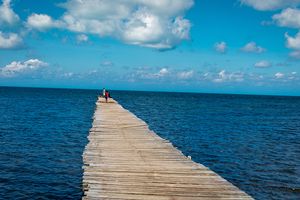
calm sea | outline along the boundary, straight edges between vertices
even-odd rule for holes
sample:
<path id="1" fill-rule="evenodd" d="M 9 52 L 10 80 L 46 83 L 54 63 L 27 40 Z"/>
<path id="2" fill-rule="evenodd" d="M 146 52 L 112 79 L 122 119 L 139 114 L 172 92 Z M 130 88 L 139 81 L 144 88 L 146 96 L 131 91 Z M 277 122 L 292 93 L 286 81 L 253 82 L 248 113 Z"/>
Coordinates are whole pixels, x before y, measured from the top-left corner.
<path id="1" fill-rule="evenodd" d="M 112 91 L 112 96 L 121 104 L 149 124 L 150 128 L 162 137 L 169 140 L 186 155 L 191 156 L 194 161 L 201 163 L 215 171 L 225 178 L 257 199 L 300 199 L 300 97 L 254 96 L 174 93 L 134 92 Z M 90 90 L 46 89 L 20 88 L 0 88 L 0 199 L 80 199 L 82 194 L 81 190 L 82 172 L 82 153 L 87 141 L 87 136 L 91 123 L 98 91 Z"/>

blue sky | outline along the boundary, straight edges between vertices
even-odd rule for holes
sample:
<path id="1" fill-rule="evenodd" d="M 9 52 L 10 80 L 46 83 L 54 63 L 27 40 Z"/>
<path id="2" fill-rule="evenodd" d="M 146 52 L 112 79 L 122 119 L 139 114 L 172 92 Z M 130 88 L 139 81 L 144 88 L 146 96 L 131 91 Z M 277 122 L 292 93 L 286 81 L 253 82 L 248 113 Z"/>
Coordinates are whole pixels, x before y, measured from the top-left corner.
<path id="1" fill-rule="evenodd" d="M 129 0 L 125 1 L 119 0 L 112 1 L 108 0 L 26 0 L 3 0 L 0 9 L 0 85 L 7 86 L 59 87 L 76 88 L 99 88 L 106 87 L 112 89 L 135 90 L 171 91 L 258 94 L 300 95 L 300 26 L 300 0 L 228 0 L 224 1 L 214 0 Z"/>

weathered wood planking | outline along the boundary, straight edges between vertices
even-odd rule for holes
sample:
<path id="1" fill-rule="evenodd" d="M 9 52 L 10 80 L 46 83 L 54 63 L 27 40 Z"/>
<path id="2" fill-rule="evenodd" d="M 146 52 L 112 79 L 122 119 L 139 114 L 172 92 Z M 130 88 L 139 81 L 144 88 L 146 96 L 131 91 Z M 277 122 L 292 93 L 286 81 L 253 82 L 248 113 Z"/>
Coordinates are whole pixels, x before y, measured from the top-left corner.
<path id="1" fill-rule="evenodd" d="M 202 165 L 194 162 L 185 156 L 168 141 L 161 138 L 149 129 L 146 123 L 125 109 L 115 101 L 110 98 L 109 103 L 105 103 L 104 99 L 99 98 L 96 104 L 97 106 L 95 111 L 93 124 L 88 137 L 89 141 L 83 154 L 84 169 L 83 182 L 84 195 L 82 199 L 125 199 L 148 200 L 166 200 L 185 199 L 189 200 L 198 199 L 208 200 L 221 199 L 231 200 L 236 199 L 252 199 L 251 197 L 231 184 L 209 169 Z"/>

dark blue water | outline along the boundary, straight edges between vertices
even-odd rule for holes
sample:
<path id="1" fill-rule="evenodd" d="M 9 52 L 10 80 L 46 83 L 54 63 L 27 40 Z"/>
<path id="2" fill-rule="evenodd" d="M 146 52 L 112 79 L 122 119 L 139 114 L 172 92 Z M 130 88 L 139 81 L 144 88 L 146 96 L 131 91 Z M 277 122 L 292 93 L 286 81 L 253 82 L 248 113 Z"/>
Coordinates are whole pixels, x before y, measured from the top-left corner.
<path id="1" fill-rule="evenodd" d="M 249 96 L 165 93 L 137 92 L 125 92 L 113 91 L 111 95 L 125 107 L 147 122 L 152 129 L 161 136 L 169 140 L 177 147 L 196 161 L 206 165 L 257 199 L 300 199 L 300 97 Z M 81 155 L 87 142 L 86 138 L 91 123 L 97 91 L 79 90 L 0 88 L 0 175 L 0 198 L 7 199 L 81 199 L 82 161 Z"/>
<path id="2" fill-rule="evenodd" d="M 36 89 L 16 88 L 0 88 L 0 194 L 0 199 L 80 199 L 82 195 L 81 189 L 82 171 L 82 158 L 81 156 L 87 140 L 86 136 L 91 125 L 96 97 L 96 91 L 78 90 Z"/>

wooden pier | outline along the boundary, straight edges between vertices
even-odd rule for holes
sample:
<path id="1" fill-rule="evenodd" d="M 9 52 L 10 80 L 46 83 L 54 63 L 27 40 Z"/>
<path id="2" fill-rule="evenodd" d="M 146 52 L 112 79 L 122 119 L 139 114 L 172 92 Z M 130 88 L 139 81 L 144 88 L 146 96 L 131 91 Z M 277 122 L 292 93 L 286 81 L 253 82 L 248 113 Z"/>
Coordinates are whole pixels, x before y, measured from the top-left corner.
<path id="1" fill-rule="evenodd" d="M 228 200 L 239 199 L 252 199 L 251 197 L 203 165 L 194 162 L 179 151 L 168 141 L 160 137 L 150 130 L 146 123 L 124 108 L 111 98 L 107 104 L 104 99 L 99 98 L 96 104 L 97 106 L 95 111 L 93 124 L 88 137 L 89 141 L 83 154 L 84 170 L 83 181 L 84 199 L 124 199 L 147 200 L 190 200 L 198 199 L 209 200 L 224 199 Z"/>

